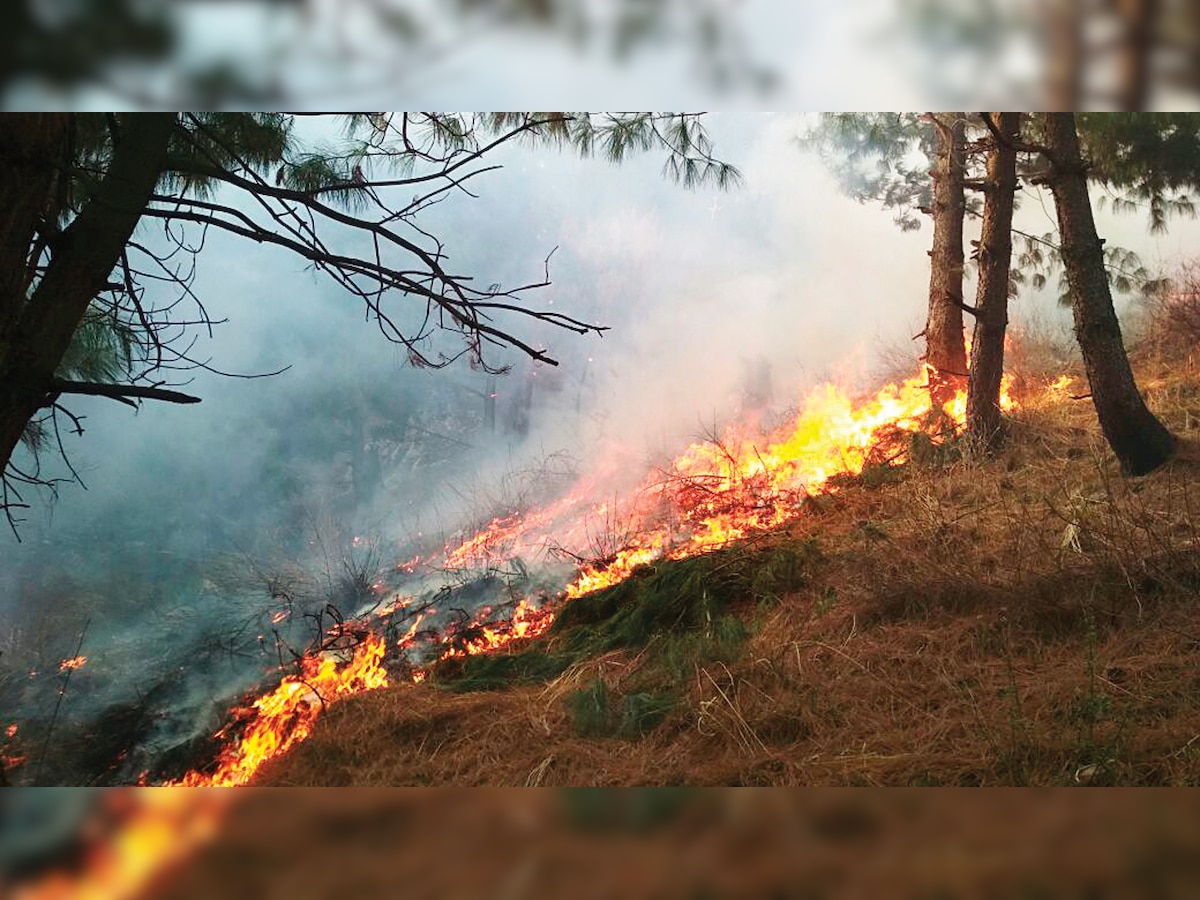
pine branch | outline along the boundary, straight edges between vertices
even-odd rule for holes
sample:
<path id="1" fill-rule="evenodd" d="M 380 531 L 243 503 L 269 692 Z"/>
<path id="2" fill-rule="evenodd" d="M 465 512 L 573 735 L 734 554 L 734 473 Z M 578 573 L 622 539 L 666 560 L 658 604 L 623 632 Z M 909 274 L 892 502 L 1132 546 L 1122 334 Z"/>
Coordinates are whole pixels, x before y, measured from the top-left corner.
<path id="1" fill-rule="evenodd" d="M 181 404 L 201 403 L 201 398 L 171 390 L 148 386 L 136 385 L 109 384 L 73 381 L 59 378 L 54 378 L 52 384 L 52 395 L 55 399 L 60 394 L 75 394 L 107 397 L 137 408 L 137 404 L 128 398 L 149 399 Z"/>

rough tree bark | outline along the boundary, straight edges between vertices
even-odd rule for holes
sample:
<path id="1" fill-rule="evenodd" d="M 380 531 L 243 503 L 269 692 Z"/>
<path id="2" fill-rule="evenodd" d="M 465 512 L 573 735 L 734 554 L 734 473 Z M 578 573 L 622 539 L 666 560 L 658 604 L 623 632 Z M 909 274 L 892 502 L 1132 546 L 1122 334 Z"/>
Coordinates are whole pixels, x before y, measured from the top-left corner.
<path id="1" fill-rule="evenodd" d="M 1048 184 L 1054 197 L 1061 244 L 1061 254 L 1070 289 L 1076 337 L 1079 342 L 1102 432 L 1116 455 L 1125 474 L 1142 476 L 1168 461 L 1176 446 L 1175 438 L 1147 408 L 1139 392 L 1127 358 L 1104 267 L 1102 243 L 1097 234 L 1089 198 L 1086 177 L 1087 167 L 1082 158 L 1074 113 L 1055 113 L 1044 116 L 1050 172 L 1043 180 Z"/>
<path id="2" fill-rule="evenodd" d="M 963 328 L 963 281 L 964 259 L 963 241 L 965 157 L 965 120 L 961 113 L 929 117 L 938 133 L 939 146 L 934 168 L 931 173 L 934 185 L 933 204 L 933 244 L 930 252 L 931 264 L 928 315 L 925 331 L 926 345 L 925 362 L 935 371 L 930 374 L 930 386 L 935 407 L 952 398 L 963 382 L 967 365 Z"/>
<path id="3" fill-rule="evenodd" d="M 70 164 L 70 115 L 36 115 L 7 118 L 0 133 L 0 355 L 0 457 L 6 466 L 29 420 L 54 397 L 54 373 L 92 299 L 104 287 L 166 166 L 168 141 L 175 124 L 175 113 L 124 116 L 109 169 L 81 211 L 61 233 L 57 233 L 57 206 L 50 201 L 54 183 Z M 26 257 L 34 238 L 41 233 L 53 243 L 52 257 L 32 295 L 28 294 L 31 261 Z"/>
<path id="4" fill-rule="evenodd" d="M 1083 95 L 1085 52 L 1083 35 L 1085 12 L 1083 0 L 1055 0 L 1047 6 L 1045 26 L 1043 32 L 1045 52 L 1045 105 L 1050 110 L 1071 110 L 1080 108 Z"/>
<path id="5" fill-rule="evenodd" d="M 1000 399 L 1003 370 L 1012 248 L 1012 221 L 1016 186 L 1016 142 L 1020 129 L 1021 113 L 984 113 L 985 120 L 993 134 L 994 145 L 988 157 L 982 230 L 978 250 L 979 276 L 968 386 L 967 413 L 967 432 L 983 447 L 990 451 L 998 447 L 1003 438 Z"/>
<path id="6" fill-rule="evenodd" d="M 1121 23 L 1122 34 L 1117 66 L 1118 72 L 1118 108 L 1127 111 L 1145 110 L 1150 100 L 1153 71 L 1152 65 L 1161 4 L 1159 0 L 1118 0 L 1117 10 Z"/>
<path id="7" fill-rule="evenodd" d="M 40 222 L 51 209 L 58 168 L 67 151 L 69 141 L 70 117 L 66 113 L 9 114 L 0 130 L 0 341 L 7 341 L 22 308 L 29 282 L 26 262 Z"/>

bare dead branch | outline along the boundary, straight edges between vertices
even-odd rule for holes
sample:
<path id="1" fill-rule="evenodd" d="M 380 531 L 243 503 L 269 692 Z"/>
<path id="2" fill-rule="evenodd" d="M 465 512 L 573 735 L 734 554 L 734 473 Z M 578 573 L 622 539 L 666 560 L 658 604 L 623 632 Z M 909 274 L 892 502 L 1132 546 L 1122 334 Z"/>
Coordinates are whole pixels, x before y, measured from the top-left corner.
<path id="1" fill-rule="evenodd" d="M 65 394 L 74 394 L 100 396 L 132 404 L 129 398 L 150 399 L 181 404 L 201 403 L 201 398 L 175 391 L 150 386 L 81 382 L 55 378 L 52 383 L 54 396 Z"/>

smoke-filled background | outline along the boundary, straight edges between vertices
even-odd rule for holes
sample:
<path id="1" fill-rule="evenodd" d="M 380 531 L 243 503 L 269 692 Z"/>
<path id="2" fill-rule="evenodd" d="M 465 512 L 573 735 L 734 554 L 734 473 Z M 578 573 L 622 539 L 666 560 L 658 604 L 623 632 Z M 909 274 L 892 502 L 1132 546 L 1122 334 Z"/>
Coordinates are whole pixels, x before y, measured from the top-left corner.
<path id="1" fill-rule="evenodd" d="M 421 104 L 441 108 L 492 108 L 536 95 L 545 105 L 666 106 L 719 103 L 724 107 L 823 108 L 1174 108 L 1195 106 L 1200 78 L 1200 15 L 1189 0 L 1022 0 L 979 3 L 966 0 L 867 0 L 838 4 L 797 4 L 782 0 L 616 0 L 607 4 L 577 0 L 458 0 L 452 4 L 418 0 L 286 0 L 228 3 L 109 0 L 17 0 L 0 41 L 0 93 L 6 106 L 258 106 L 392 108 Z"/>
<path id="2" fill-rule="evenodd" d="M 618 166 L 549 149 L 503 148 L 487 161 L 504 167 L 473 180 L 476 199 L 462 193 L 425 211 L 421 226 L 442 237 L 452 271 L 509 287 L 552 279 L 526 298 L 531 305 L 609 327 L 603 336 L 579 336 L 539 321 L 510 316 L 499 323 L 560 361 L 557 367 L 532 362 L 517 350 L 488 350 L 487 359 L 509 372 L 492 376 L 460 361 L 440 371 L 416 368 L 365 319 L 363 304 L 289 254 L 216 233 L 207 235 L 193 289 L 219 324 L 192 354 L 226 373 L 277 375 L 248 379 L 195 370 L 187 390 L 204 398 L 198 407 L 148 403 L 136 414 L 103 398 L 73 401 L 87 433 L 63 438 L 69 459 L 89 488 L 68 484 L 35 502 L 19 532 L 0 543 L 0 724 L 17 723 L 25 783 L 122 782 L 196 759 L 189 738 L 214 731 L 236 696 L 320 636 L 327 604 L 351 616 L 370 599 L 368 588 L 408 557 L 458 543 L 493 517 L 539 507 L 597 468 L 608 467 L 602 491 L 631 487 L 694 440 L 736 420 L 782 421 L 812 385 L 830 377 L 847 388 L 868 387 L 886 358 L 914 373 L 928 290 L 928 229 L 903 232 L 886 211 L 850 201 L 799 139 L 815 122 L 810 116 L 729 113 L 706 120 L 720 157 L 740 167 L 745 183 L 731 190 L 685 190 L 662 178 L 663 158 L 647 152 Z M 1164 236 L 1150 237 L 1144 215 L 1103 213 L 1100 228 L 1111 243 L 1137 250 L 1151 272 L 1187 260 L 1197 225 L 1176 220 Z M 1066 339 L 1066 317 L 1051 287 L 1016 298 L 1013 317 Z M 1049 209 L 1032 194 L 1024 196 L 1017 224 L 1035 235 L 1053 228 Z M 336 124 L 322 118 L 299 125 L 308 140 L 337 140 Z M 535 570 L 555 563 L 544 554 L 522 562 Z M 88 662 L 60 672 L 61 661 L 79 655 Z M 596 521 L 597 538 L 621 523 Z"/>
<path id="3" fill-rule="evenodd" d="M 475 180 L 477 199 L 461 195 L 428 210 L 421 225 L 444 239 L 452 270 L 510 287 L 542 280 L 548 265 L 552 284 L 528 295 L 529 304 L 609 327 L 602 337 L 581 337 L 539 321 L 510 318 L 500 323 L 561 361 L 557 367 L 532 362 L 516 350 L 488 351 L 489 364 L 510 369 L 491 376 L 460 361 L 440 371 L 416 368 L 365 319 L 361 303 L 290 255 L 217 233 L 207 235 L 193 289 L 218 324 L 194 354 L 222 372 L 277 375 L 246 380 L 197 370 L 187 390 L 204 398 L 198 407 L 147 404 L 136 414 L 103 398 L 82 398 L 71 410 L 83 417 L 84 437 L 65 435 L 65 450 L 88 490 L 70 483 L 40 497 L 0 550 L 0 659 L 5 721 L 56 721 L 49 754 L 105 710 L 117 710 L 88 733 L 105 735 L 95 762 L 72 752 L 42 771 L 43 748 L 35 741 L 25 772 L 39 781 L 77 780 L 122 741 L 169 746 L 187 731 L 215 728 L 209 717 L 269 666 L 290 660 L 273 635 L 283 627 L 287 648 L 303 650 L 311 626 L 297 614 L 281 627 L 270 617 L 295 599 L 353 614 L 361 589 L 404 558 L 461 539 L 490 518 L 544 503 L 601 462 L 617 467 L 612 487 L 640 482 L 651 465 L 672 456 L 707 430 L 768 406 L 785 410 L 806 386 L 833 375 L 852 384 L 867 374 L 878 342 L 908 341 L 923 314 L 924 235 L 897 233 L 886 215 L 843 199 L 819 162 L 796 145 L 803 118 L 733 114 L 709 122 L 721 156 L 742 167 L 746 183 L 734 191 L 685 190 L 663 180 L 662 158 L 650 153 L 617 166 L 550 150 L 512 149 L 488 159 L 505 167 Z M 332 123 L 303 123 L 313 140 L 337 139 Z M 65 691 L 59 661 L 87 655 Z M 145 708 L 172 706 L 171 721 L 144 721 Z"/>

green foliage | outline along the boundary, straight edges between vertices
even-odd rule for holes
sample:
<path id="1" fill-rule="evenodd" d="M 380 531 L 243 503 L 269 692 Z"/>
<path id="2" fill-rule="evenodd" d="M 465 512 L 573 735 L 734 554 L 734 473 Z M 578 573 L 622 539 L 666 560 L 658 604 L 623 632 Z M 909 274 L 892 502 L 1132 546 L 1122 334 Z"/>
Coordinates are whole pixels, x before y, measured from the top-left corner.
<path id="1" fill-rule="evenodd" d="M 719 662 L 732 662 L 739 656 L 750 633 L 741 620 L 735 616 L 722 616 L 705 629 L 670 635 L 665 638 L 658 654 L 664 667 L 675 682 L 683 682 L 695 675 L 698 666 Z"/>
<path id="2" fill-rule="evenodd" d="M 1090 164 L 1089 177 L 1111 189 L 1126 192 L 1112 200 L 1114 210 L 1127 211 L 1145 206 L 1148 211 L 1150 232 L 1163 233 L 1171 216 L 1196 217 L 1197 212 L 1188 192 L 1200 189 L 1200 113 L 1093 113 L 1076 115 L 1076 121 L 1082 147 Z"/>
<path id="3" fill-rule="evenodd" d="M 487 654 L 449 659 L 438 665 L 432 673 L 435 681 L 458 693 L 506 689 L 514 684 L 544 682 L 556 677 L 580 658 L 578 653 L 551 653 L 539 650 L 532 650 L 523 653 L 501 654 Z"/>
<path id="4" fill-rule="evenodd" d="M 410 165 L 413 158 L 430 157 L 449 160 L 459 154 L 465 160 L 492 144 L 514 139 L 534 148 L 572 149 L 585 159 L 598 155 L 611 163 L 621 163 L 632 155 L 657 149 L 666 152 L 663 176 L 688 188 L 713 186 L 724 190 L 738 186 L 743 178 L 737 168 L 716 158 L 712 142 L 698 114 L 674 113 L 511 112 L 464 115 L 419 113 L 391 115 L 359 115 L 346 120 L 349 135 L 363 138 L 356 164 L 374 158 L 390 164 Z"/>
<path id="5" fill-rule="evenodd" d="M 821 116 L 820 123 L 800 138 L 802 148 L 816 152 L 837 181 L 842 191 L 860 203 L 877 202 L 884 208 L 895 211 L 895 222 L 903 232 L 920 228 L 917 212 L 932 205 L 932 183 L 929 172 L 936 150 L 937 135 L 933 125 L 914 113 L 828 113 Z"/>
<path id="6" fill-rule="evenodd" d="M 56 376 L 67 379 L 104 383 L 116 382 L 128 375 L 134 359 L 135 350 L 139 349 L 138 335 L 134 328 L 111 310 L 93 304 L 88 310 L 74 333 L 56 371 Z M 22 445 L 36 454 L 47 448 L 51 430 L 48 421 L 43 418 L 35 418 L 27 422 L 21 436 Z"/>
<path id="7" fill-rule="evenodd" d="M 293 149 L 292 117 L 281 113 L 186 113 L 179 116 L 178 129 L 170 144 L 171 168 L 176 171 L 186 171 L 188 175 L 169 175 L 166 180 L 167 186 L 201 198 L 213 196 L 218 179 L 204 174 L 206 170 L 222 170 L 246 177 L 263 176 Z"/>
<path id="8" fill-rule="evenodd" d="M 936 440 L 928 433 L 922 431 L 912 432 L 909 439 L 908 458 L 912 465 L 920 469 L 935 470 L 943 469 L 962 458 L 962 437 L 957 435 L 947 434 Z M 891 480 L 896 480 L 894 474 Z"/>
<path id="9" fill-rule="evenodd" d="M 137 333 L 131 324 L 96 306 L 91 306 L 75 332 L 56 372 L 62 378 L 99 382 L 114 382 L 124 377 L 132 364 L 134 349 L 137 343 Z"/>
<path id="10" fill-rule="evenodd" d="M 767 599 L 800 587 L 807 581 L 806 568 L 816 556 L 816 544 L 808 543 L 758 550 L 737 546 L 697 557 L 642 567 L 621 584 L 574 600 L 561 612 L 551 631 L 564 636 L 568 646 L 589 653 L 644 646 L 655 634 L 699 632 L 712 638 L 726 608 L 735 601 Z"/>
<path id="11" fill-rule="evenodd" d="M 565 704 L 576 733 L 584 737 L 594 737 L 608 735 L 611 730 L 610 720 L 611 718 L 607 691 L 604 680 L 597 678 L 589 685 L 566 696 Z"/>
<path id="12" fill-rule="evenodd" d="M 1014 247 L 1013 266 L 1010 277 L 1014 287 L 1028 284 L 1033 290 L 1041 290 L 1047 286 L 1051 278 L 1057 276 L 1058 303 L 1068 308 L 1071 304 L 1071 296 L 1056 232 L 1034 235 L 1014 230 Z M 1145 297 L 1156 296 L 1164 290 L 1164 279 L 1154 277 L 1136 252 L 1119 246 L 1106 244 L 1103 249 L 1104 265 L 1110 288 L 1114 293 L 1126 295 L 1135 294 Z"/>
<path id="13" fill-rule="evenodd" d="M 591 684 L 567 695 L 565 704 L 575 732 L 582 737 L 618 737 L 629 740 L 636 740 L 655 728 L 676 708 L 677 702 L 673 697 L 645 692 L 637 692 L 626 695 L 622 700 L 619 710 L 615 709 L 604 681 L 598 677 Z"/>
<path id="14" fill-rule="evenodd" d="M 677 706 L 677 701 L 669 696 L 642 692 L 627 694 L 622 702 L 621 714 L 617 729 L 618 735 L 628 739 L 634 739 L 642 736 L 657 727 Z"/>

